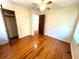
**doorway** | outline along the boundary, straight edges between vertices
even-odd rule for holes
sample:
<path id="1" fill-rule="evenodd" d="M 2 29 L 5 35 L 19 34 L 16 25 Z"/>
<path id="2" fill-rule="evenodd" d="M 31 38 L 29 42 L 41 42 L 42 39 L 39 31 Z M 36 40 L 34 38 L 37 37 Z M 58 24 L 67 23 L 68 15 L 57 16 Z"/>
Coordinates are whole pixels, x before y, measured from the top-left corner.
<path id="1" fill-rule="evenodd" d="M 18 38 L 18 37 L 17 24 L 16 23 L 15 12 L 11 10 L 9 10 L 3 9 L 4 20 L 6 25 L 7 31 L 8 36 L 11 42 L 11 39 Z"/>
<path id="2" fill-rule="evenodd" d="M 37 35 L 39 31 L 38 32 L 39 28 L 39 15 L 33 14 L 32 17 L 33 17 L 32 24 L 32 35 Z"/>
<path id="3" fill-rule="evenodd" d="M 45 19 L 45 15 L 37 15 L 33 14 L 32 18 L 33 16 L 32 25 L 32 35 L 36 35 L 40 34 L 43 35 L 44 33 L 44 29 Z"/>
<path id="4" fill-rule="evenodd" d="M 44 30 L 45 22 L 45 15 L 39 15 L 39 34 L 43 35 L 44 34 Z"/>

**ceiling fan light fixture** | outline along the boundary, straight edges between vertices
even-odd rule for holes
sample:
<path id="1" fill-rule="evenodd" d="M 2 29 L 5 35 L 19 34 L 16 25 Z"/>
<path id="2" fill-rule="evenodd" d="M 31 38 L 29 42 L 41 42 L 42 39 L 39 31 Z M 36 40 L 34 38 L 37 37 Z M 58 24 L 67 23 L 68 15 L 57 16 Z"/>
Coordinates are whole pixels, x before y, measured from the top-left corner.
<path id="1" fill-rule="evenodd" d="M 41 4 L 39 8 L 41 12 L 42 11 L 45 11 L 46 10 L 48 6 L 45 4 Z"/>
<path id="2" fill-rule="evenodd" d="M 52 4 L 52 1 L 48 1 L 48 2 L 44 0 L 41 0 L 41 3 L 37 3 L 39 4 L 35 3 L 33 4 L 37 5 L 37 10 L 44 11 L 49 8 L 49 5 Z"/>
<path id="3" fill-rule="evenodd" d="M 46 8 L 44 7 L 40 7 L 40 11 L 44 11 Z"/>

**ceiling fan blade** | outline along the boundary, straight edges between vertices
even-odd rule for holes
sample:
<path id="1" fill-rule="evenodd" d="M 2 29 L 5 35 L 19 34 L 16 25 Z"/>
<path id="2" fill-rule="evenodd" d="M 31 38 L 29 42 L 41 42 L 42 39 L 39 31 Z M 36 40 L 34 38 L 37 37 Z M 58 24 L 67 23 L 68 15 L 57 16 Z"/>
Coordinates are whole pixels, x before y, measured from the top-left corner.
<path id="1" fill-rule="evenodd" d="M 41 0 L 43 2 L 46 0 Z"/>
<path id="2" fill-rule="evenodd" d="M 45 9 L 50 10 L 52 8 L 47 8 Z"/>
<path id="3" fill-rule="evenodd" d="M 39 5 L 36 3 L 31 3 L 34 5 Z"/>
<path id="4" fill-rule="evenodd" d="M 52 4 L 52 1 L 50 1 L 45 4 Z"/>

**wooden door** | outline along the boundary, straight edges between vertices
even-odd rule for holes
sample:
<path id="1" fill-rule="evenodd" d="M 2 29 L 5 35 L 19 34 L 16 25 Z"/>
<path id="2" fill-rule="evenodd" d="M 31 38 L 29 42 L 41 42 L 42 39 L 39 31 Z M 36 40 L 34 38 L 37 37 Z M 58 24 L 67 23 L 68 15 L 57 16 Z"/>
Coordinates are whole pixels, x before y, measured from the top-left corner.
<path id="1" fill-rule="evenodd" d="M 43 36 L 44 32 L 44 28 L 45 20 L 45 15 L 40 15 L 39 18 L 39 34 L 42 34 Z"/>

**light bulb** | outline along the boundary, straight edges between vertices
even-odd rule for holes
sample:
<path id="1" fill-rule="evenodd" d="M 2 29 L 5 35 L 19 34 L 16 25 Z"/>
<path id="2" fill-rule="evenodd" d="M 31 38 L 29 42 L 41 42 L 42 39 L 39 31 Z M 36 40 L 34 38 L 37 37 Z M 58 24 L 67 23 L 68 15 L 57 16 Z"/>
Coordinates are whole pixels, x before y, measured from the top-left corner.
<path id="1" fill-rule="evenodd" d="M 41 11 L 44 11 L 45 9 L 44 5 L 43 7 L 42 5 L 40 8 Z"/>

